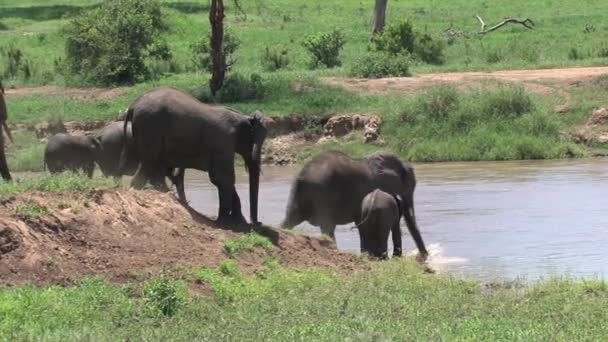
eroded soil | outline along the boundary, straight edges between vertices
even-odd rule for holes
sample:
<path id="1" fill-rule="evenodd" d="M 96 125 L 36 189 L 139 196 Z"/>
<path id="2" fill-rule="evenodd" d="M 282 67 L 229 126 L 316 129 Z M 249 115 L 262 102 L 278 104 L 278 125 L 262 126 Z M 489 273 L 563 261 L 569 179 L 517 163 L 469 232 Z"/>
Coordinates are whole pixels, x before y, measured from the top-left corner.
<path id="1" fill-rule="evenodd" d="M 229 257 L 224 250 L 224 241 L 250 230 L 248 226 L 227 228 L 218 226 L 211 220 L 183 206 L 170 194 L 163 194 L 153 191 L 139 191 L 110 189 L 78 194 L 55 194 L 36 192 L 20 194 L 0 201 L 0 285 L 69 283 L 88 275 L 100 276 L 111 281 L 121 282 L 145 278 L 163 269 L 185 267 L 215 267 Z M 270 237 L 275 246 L 271 254 L 285 267 L 321 267 L 343 272 L 369 268 L 369 262 L 358 256 L 338 251 L 334 243 L 329 241 L 263 227 L 256 230 Z M 242 272 L 251 273 L 261 266 L 265 257 L 265 252 L 258 250 L 236 256 Z"/>

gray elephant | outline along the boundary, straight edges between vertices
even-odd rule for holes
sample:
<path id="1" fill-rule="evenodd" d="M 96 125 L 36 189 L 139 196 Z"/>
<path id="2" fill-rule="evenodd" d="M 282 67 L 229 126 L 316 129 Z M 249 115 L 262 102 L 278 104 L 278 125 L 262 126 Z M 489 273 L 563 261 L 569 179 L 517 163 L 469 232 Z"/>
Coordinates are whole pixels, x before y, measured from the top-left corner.
<path id="1" fill-rule="evenodd" d="M 427 257 L 428 253 L 416 224 L 413 196 L 416 184 L 415 174 L 413 168 L 403 163 L 394 155 L 382 153 L 376 153 L 360 159 L 354 159 L 341 152 L 331 151 L 320 154 L 308 162 L 302 169 L 293 182 L 287 206 L 286 216 L 282 223 L 283 227 L 291 228 L 306 220 L 313 225 L 321 227 L 322 232 L 335 239 L 334 233 L 335 225 L 361 221 L 361 204 L 364 196 L 377 188 L 389 193 L 401 196 L 404 208 L 403 213 L 407 226 L 423 259 Z"/>
<path id="2" fill-rule="evenodd" d="M 242 156 L 249 174 L 250 220 L 254 223 L 258 223 L 258 197 L 261 156 L 261 150 L 267 131 L 259 115 L 246 116 L 233 110 L 218 106 L 203 104 L 191 95 L 170 87 L 160 87 L 142 94 L 130 105 L 125 120 L 124 129 L 125 133 L 129 122 L 132 122 L 133 141 L 141 163 L 130 185 L 140 190 L 148 181 L 159 189 L 166 191 L 163 179 L 163 175 L 168 168 L 192 168 L 208 172 L 211 182 L 218 188 L 219 202 L 218 221 L 246 222 L 242 214 L 240 200 L 235 187 L 235 174 L 234 165 L 235 153 Z M 123 144 L 121 159 L 122 164 L 127 152 L 127 145 Z"/>
<path id="3" fill-rule="evenodd" d="M 69 170 L 76 172 L 81 169 L 90 179 L 93 176 L 95 161 L 99 148 L 98 142 L 93 135 L 72 135 L 63 133 L 59 133 L 49 137 L 44 153 L 44 166 L 52 173 L 57 173 Z"/>
<path id="4" fill-rule="evenodd" d="M 361 253 L 366 252 L 372 256 L 384 259 L 387 259 L 387 249 L 389 234 L 392 231 L 393 249 L 393 256 L 402 256 L 402 244 L 400 224 L 400 220 L 402 213 L 402 203 L 398 196 L 390 194 L 379 189 L 375 189 L 364 197 L 361 204 L 361 210 L 360 221 L 356 223 L 359 233 L 361 245 Z"/>
<path id="5" fill-rule="evenodd" d="M 12 179 L 8 166 L 6 158 L 3 131 L 4 130 L 11 141 L 12 141 L 12 137 L 9 129 L 7 125 L 8 114 L 6 104 L 4 98 L 4 88 L 0 80 L 0 176 L 6 181 L 11 181 Z"/>
<path id="6" fill-rule="evenodd" d="M 121 171 L 119 167 L 123 142 L 125 136 L 124 125 L 124 121 L 116 121 L 108 124 L 94 134 L 99 146 L 99 150 L 96 157 L 96 161 L 103 175 L 107 177 L 113 177 L 119 180 L 123 175 L 127 175 L 131 176 L 135 174 L 140 163 L 135 146 L 132 142 L 132 135 L 131 124 L 127 124 L 126 136 L 127 150 L 125 163 Z M 180 200 L 185 202 L 186 198 L 184 190 L 184 169 L 176 169 L 171 168 L 167 170 L 166 175 L 176 187 Z"/>

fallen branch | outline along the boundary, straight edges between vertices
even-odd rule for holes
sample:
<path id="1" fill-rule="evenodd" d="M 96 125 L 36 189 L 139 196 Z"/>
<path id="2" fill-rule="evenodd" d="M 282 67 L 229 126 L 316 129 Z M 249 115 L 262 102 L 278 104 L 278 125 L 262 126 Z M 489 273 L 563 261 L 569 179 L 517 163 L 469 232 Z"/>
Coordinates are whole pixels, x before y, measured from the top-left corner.
<path id="1" fill-rule="evenodd" d="M 522 20 L 510 17 L 504 18 L 503 21 L 487 29 L 486 30 L 486 25 L 482 18 L 478 15 L 475 16 L 479 21 L 481 26 L 478 34 L 485 34 L 496 30 L 506 25 L 511 23 L 523 25 L 525 27 L 529 29 L 533 29 L 535 25 L 531 19 L 527 18 Z"/>

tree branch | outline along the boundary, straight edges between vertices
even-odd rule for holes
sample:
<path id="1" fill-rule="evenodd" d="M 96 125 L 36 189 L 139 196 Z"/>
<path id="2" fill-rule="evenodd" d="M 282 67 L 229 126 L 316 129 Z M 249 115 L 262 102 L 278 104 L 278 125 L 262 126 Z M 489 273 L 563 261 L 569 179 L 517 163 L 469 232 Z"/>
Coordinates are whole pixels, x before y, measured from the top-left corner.
<path id="1" fill-rule="evenodd" d="M 478 15 L 475 16 L 479 21 L 481 26 L 478 34 L 485 34 L 496 30 L 506 25 L 511 23 L 523 25 L 525 27 L 529 29 L 533 29 L 535 25 L 531 19 L 527 18 L 522 20 L 510 17 L 504 18 L 504 20 L 493 26 L 487 29 L 486 30 L 486 25 L 482 18 Z"/>

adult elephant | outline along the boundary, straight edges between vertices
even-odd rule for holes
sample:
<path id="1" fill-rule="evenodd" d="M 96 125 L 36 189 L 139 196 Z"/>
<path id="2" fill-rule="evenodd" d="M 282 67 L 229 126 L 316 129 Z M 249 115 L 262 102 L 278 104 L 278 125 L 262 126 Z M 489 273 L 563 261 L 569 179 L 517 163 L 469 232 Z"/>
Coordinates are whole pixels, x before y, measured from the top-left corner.
<path id="1" fill-rule="evenodd" d="M 8 137 L 12 142 L 12 137 L 9 129 L 7 125 L 8 114 L 6 104 L 4 98 L 4 87 L 0 81 L 0 174 L 5 181 L 11 181 L 12 179 L 8 166 L 6 158 L 3 132 L 3 128 L 5 130 Z"/>
<path id="2" fill-rule="evenodd" d="M 258 222 L 258 195 L 262 145 L 266 137 L 267 131 L 259 115 L 247 116 L 223 107 L 203 104 L 191 95 L 170 87 L 160 87 L 147 92 L 139 96 L 128 109 L 123 130 L 127 131 L 128 123 L 132 121 L 132 131 L 134 144 L 141 163 L 131 183 L 132 187 L 140 189 L 148 182 L 165 191 L 163 176 L 167 168 L 191 168 L 207 171 L 211 181 L 218 189 L 219 203 L 218 221 L 223 222 L 229 221 L 241 223 L 246 222 L 242 214 L 240 200 L 235 187 L 235 176 L 234 163 L 235 153 L 242 156 L 249 174 L 250 218 L 253 224 Z M 126 154 L 127 144 L 123 144 L 122 163 Z"/>
<path id="3" fill-rule="evenodd" d="M 286 215 L 282 225 L 287 228 L 291 228 L 306 220 L 313 225 L 321 227 L 322 232 L 335 239 L 335 225 L 361 221 L 361 204 L 364 197 L 373 190 L 377 188 L 391 194 L 401 195 L 404 208 L 403 213 L 408 229 L 414 240 L 422 258 L 426 258 L 428 254 L 416 223 L 413 196 L 416 184 L 415 174 L 412 167 L 403 163 L 395 155 L 383 153 L 376 153 L 360 159 L 354 159 L 341 152 L 331 151 L 320 154 L 306 164 L 293 182 L 287 206 Z"/>
<path id="4" fill-rule="evenodd" d="M 95 164 L 95 159 L 99 149 L 99 145 L 94 136 L 90 135 L 72 135 L 63 133 L 59 133 L 49 137 L 44 153 L 44 166 L 53 174 L 65 171 L 70 171 L 77 172 L 81 169 L 90 179 L 93 175 Z"/>
<path id="5" fill-rule="evenodd" d="M 366 252 L 372 256 L 384 259 L 388 258 L 387 251 L 389 233 L 392 232 L 393 248 L 393 256 L 402 256 L 402 246 L 401 231 L 399 223 L 402 213 L 402 204 L 399 195 L 393 195 L 379 189 L 375 189 L 364 197 L 361 204 L 361 208 L 360 221 L 357 223 L 360 239 L 361 252 Z"/>
<path id="6" fill-rule="evenodd" d="M 124 128 L 124 121 L 116 121 L 108 124 L 95 133 L 95 138 L 100 148 L 97 152 L 96 161 L 103 175 L 107 177 L 113 177 L 118 180 L 124 175 L 133 176 L 136 172 L 140 162 L 138 155 L 132 140 L 132 131 L 130 122 L 125 133 Z M 185 202 L 186 198 L 184 190 L 184 169 L 175 170 L 171 168 L 167 170 L 166 175 L 176 187 L 180 200 Z M 119 167 L 123 142 L 126 142 L 127 150 L 125 163 L 121 169 Z"/>

